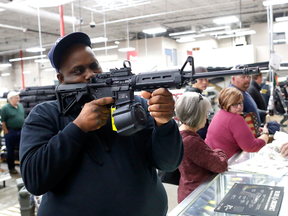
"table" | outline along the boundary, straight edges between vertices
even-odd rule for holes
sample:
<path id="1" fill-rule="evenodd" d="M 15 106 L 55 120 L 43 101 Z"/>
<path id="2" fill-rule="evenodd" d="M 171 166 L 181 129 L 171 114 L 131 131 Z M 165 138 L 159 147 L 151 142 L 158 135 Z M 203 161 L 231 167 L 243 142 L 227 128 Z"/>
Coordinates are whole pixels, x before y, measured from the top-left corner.
<path id="1" fill-rule="evenodd" d="M 198 187 L 187 197 L 167 215 L 170 216 L 227 216 L 235 216 L 235 214 L 222 213 L 213 211 L 218 204 L 224 197 L 229 190 L 233 185 L 235 183 L 256 184 L 261 185 L 280 186 L 284 186 L 284 195 L 280 211 L 278 216 L 287 216 L 288 209 L 288 205 L 285 204 L 288 203 L 288 176 L 286 175 L 280 178 L 275 177 L 266 175 L 231 171 L 229 170 L 221 174 L 213 174 L 204 182 Z M 236 154 L 229 159 L 229 164 L 236 164 L 244 161 L 252 157 L 256 154 L 254 153 L 241 152 Z"/>

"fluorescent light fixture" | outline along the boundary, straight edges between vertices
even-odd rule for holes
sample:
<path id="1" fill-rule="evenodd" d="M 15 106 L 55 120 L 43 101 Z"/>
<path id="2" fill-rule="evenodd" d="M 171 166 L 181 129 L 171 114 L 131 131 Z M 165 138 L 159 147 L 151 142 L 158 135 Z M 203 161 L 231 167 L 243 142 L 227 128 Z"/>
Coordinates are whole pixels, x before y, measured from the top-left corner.
<path id="1" fill-rule="evenodd" d="M 288 0 L 272 0 L 274 1 L 270 0 L 272 1 L 263 1 L 263 5 L 266 6 L 275 5 L 288 3 Z"/>
<path id="2" fill-rule="evenodd" d="M 10 73 L 2 73 L 1 76 L 10 76 Z"/>
<path id="3" fill-rule="evenodd" d="M 115 41 L 115 45 L 116 43 L 117 45 L 121 43 L 119 41 Z"/>
<path id="4" fill-rule="evenodd" d="M 125 48 L 121 48 L 117 50 L 120 52 L 134 51 L 136 49 L 132 47 L 127 47 Z"/>
<path id="5" fill-rule="evenodd" d="M 143 30 L 144 33 L 149 34 L 154 34 L 166 32 L 167 30 L 163 28 L 159 27 L 160 28 L 147 29 Z"/>
<path id="6" fill-rule="evenodd" d="M 238 22 L 240 20 L 235 16 L 227 16 L 229 17 L 225 17 L 214 19 L 213 22 L 217 24 L 221 24 L 232 23 Z"/>
<path id="7" fill-rule="evenodd" d="M 194 38 L 205 37 L 205 34 L 199 34 L 197 35 L 192 35 L 188 37 L 190 37 Z"/>
<path id="8" fill-rule="evenodd" d="M 228 26 L 222 26 L 218 27 L 210 28 L 201 29 L 201 32 L 206 32 L 219 30 L 224 29 L 229 29 L 232 27 Z"/>
<path id="9" fill-rule="evenodd" d="M 9 63 L 2 63 L 1 65 L 0 63 L 0 68 L 12 67 L 11 66 L 13 65 Z"/>
<path id="10" fill-rule="evenodd" d="M 38 8 L 51 7 L 55 7 L 66 4 L 70 2 L 76 1 L 74 0 L 48 0 L 50 1 L 44 0 L 28 0 L 26 4 L 30 6 L 35 8 L 40 7 Z"/>
<path id="11" fill-rule="evenodd" d="M 176 40 L 177 42 L 182 43 L 187 42 L 191 42 L 195 41 L 195 38 L 191 37 L 184 37 L 186 38 L 181 38 Z"/>
<path id="12" fill-rule="evenodd" d="M 223 34 L 232 34 L 236 32 L 245 31 L 247 31 L 251 29 L 249 28 L 242 28 L 244 29 L 239 29 L 224 31 L 219 31 L 210 33 L 211 36 Z"/>
<path id="13" fill-rule="evenodd" d="M 1 8 L 0 7 L 0 12 L 5 11 L 5 9 Z"/>
<path id="14" fill-rule="evenodd" d="M 217 35 L 217 39 L 223 39 L 227 38 L 236 37 L 236 35 L 234 34 L 230 35 L 218 36 Z"/>
<path id="15" fill-rule="evenodd" d="M 192 31 L 187 31 L 174 33 L 170 33 L 169 36 L 175 36 L 179 35 L 192 34 L 197 32 L 195 31 L 190 30 Z"/>
<path id="16" fill-rule="evenodd" d="M 99 43 L 103 42 L 108 41 L 108 38 L 103 37 L 100 37 L 96 38 L 92 38 L 91 41 L 92 45 L 94 43 Z"/>
<path id="17" fill-rule="evenodd" d="M 33 61 L 36 63 L 42 63 L 49 62 L 51 60 L 47 59 L 37 59 Z"/>
<path id="18" fill-rule="evenodd" d="M 28 30 L 25 28 L 13 26 L 10 25 L 0 24 L 0 27 L 5 28 L 11 29 L 18 30 L 25 32 Z"/>
<path id="19" fill-rule="evenodd" d="M 274 20 L 277 22 L 288 21 L 288 16 L 284 17 L 279 17 Z"/>
<path id="20" fill-rule="evenodd" d="M 241 36 L 254 34 L 257 32 L 255 30 L 252 30 L 248 31 L 242 31 L 234 33 L 237 35 L 235 36 Z"/>
<path id="21" fill-rule="evenodd" d="M 253 30 L 249 30 L 251 31 L 245 31 L 237 32 L 234 34 L 221 36 L 217 36 L 217 39 L 221 39 L 235 37 L 243 36 L 248 35 L 254 34 L 257 32 Z"/>
<path id="22" fill-rule="evenodd" d="M 39 52 L 47 50 L 44 48 L 37 47 L 34 47 L 26 49 L 26 52 Z"/>
<path id="23" fill-rule="evenodd" d="M 101 51 L 102 50 L 115 49 L 119 47 L 116 45 L 114 46 L 110 46 L 104 47 L 94 48 L 91 50 L 96 51 Z"/>
<path id="24" fill-rule="evenodd" d="M 39 56 L 34 56 L 20 58 L 10 59 L 9 58 L 9 62 L 13 62 L 17 61 L 26 60 L 35 59 L 39 58 L 46 57 L 46 55 L 37 55 Z"/>
<path id="25" fill-rule="evenodd" d="M 31 71 L 23 71 L 23 74 L 27 74 L 31 73 Z"/>
<path id="26" fill-rule="evenodd" d="M 53 68 L 47 68 L 43 70 L 46 71 L 48 72 L 51 71 L 57 71 Z"/>
<path id="27" fill-rule="evenodd" d="M 102 13 L 106 11 L 119 10 L 124 8 L 135 7 L 146 4 L 150 4 L 152 2 L 150 1 L 146 2 L 142 2 L 138 3 L 140 1 L 136 2 L 138 1 L 131 1 L 131 4 L 130 2 L 125 4 L 125 3 L 120 4 L 116 5 L 118 4 L 112 4 L 108 9 L 102 10 L 97 11 L 100 13 Z M 97 6 L 102 8 L 102 5 L 100 4 L 98 5 L 92 5 L 92 7 L 97 7 Z M 86 9 L 86 7 L 82 7 Z M 126 2 L 124 1 L 123 1 L 121 2 Z"/>

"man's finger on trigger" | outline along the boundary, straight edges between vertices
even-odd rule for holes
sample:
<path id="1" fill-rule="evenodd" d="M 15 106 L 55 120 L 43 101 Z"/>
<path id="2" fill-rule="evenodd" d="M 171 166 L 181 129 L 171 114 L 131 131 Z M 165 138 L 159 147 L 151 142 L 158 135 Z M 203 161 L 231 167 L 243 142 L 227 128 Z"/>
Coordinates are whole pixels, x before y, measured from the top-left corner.
<path id="1" fill-rule="evenodd" d="M 151 93 L 146 91 L 141 91 L 141 96 L 146 99 L 150 99 L 151 97 Z"/>
<path id="2" fill-rule="evenodd" d="M 168 96 L 173 94 L 168 90 L 169 89 L 164 88 L 159 88 L 153 91 L 153 96 L 159 95 Z"/>
<path id="3" fill-rule="evenodd" d="M 160 112 L 169 112 L 173 110 L 174 112 L 174 106 L 172 106 L 168 104 L 154 104 L 149 106 L 149 111 Z"/>
<path id="4" fill-rule="evenodd" d="M 92 106 L 93 105 L 103 106 L 115 103 L 115 100 L 111 97 L 104 97 L 96 100 L 94 100 L 90 102 Z"/>

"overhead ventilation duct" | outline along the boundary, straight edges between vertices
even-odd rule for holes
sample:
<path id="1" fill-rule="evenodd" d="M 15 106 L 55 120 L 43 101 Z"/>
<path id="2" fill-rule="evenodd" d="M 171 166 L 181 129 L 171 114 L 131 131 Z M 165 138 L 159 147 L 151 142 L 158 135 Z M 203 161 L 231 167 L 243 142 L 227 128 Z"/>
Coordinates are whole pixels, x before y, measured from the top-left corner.
<path id="1" fill-rule="evenodd" d="M 27 6 L 17 2 L 7 3 L 5 4 L 0 2 L 0 8 L 1 8 L 14 12 L 28 15 L 37 17 L 38 16 L 37 11 L 36 9 L 31 8 Z M 40 17 L 44 19 L 48 19 L 54 21 L 59 22 L 60 18 L 60 15 L 56 13 L 49 12 L 44 10 L 41 10 L 40 15 Z M 80 24 L 80 20 L 70 16 L 63 16 L 64 20 L 65 23 L 74 24 Z"/>

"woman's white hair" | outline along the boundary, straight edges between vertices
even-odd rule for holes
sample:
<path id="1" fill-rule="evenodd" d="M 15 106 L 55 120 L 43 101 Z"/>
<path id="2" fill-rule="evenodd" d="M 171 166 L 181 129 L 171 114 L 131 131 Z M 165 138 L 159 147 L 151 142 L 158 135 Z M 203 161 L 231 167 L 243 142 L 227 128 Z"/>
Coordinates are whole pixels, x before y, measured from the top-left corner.
<path id="1" fill-rule="evenodd" d="M 191 127 L 199 127 L 203 121 L 203 120 L 207 115 L 207 113 L 211 105 L 209 101 L 206 97 L 204 97 L 198 93 L 194 92 L 186 92 L 182 94 L 182 95 L 178 100 L 177 98 L 175 109 L 176 107 L 176 115 L 178 118 L 182 123 Z"/>

